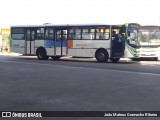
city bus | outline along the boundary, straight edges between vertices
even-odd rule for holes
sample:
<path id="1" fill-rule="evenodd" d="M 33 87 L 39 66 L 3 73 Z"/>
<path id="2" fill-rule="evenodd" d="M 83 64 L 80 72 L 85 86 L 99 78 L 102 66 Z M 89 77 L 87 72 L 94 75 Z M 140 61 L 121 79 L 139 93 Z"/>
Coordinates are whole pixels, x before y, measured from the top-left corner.
<path id="1" fill-rule="evenodd" d="M 138 54 L 138 58 L 140 61 L 140 58 L 151 58 L 155 60 L 160 60 L 160 26 L 141 26 L 140 29 L 139 36 L 138 34 L 138 39 L 137 44 L 138 42 L 137 48 L 138 46 L 137 50 Z"/>
<path id="2" fill-rule="evenodd" d="M 34 25 L 26 26 L 11 26 L 11 37 L 12 41 L 11 48 L 11 52 L 14 52 L 27 55 L 35 55 L 37 56 L 39 60 L 45 60 L 49 58 L 50 57 L 57 60 L 64 56 L 81 57 L 86 57 L 95 58 L 99 62 L 107 62 L 109 58 L 112 62 L 117 62 L 122 58 L 133 58 L 137 56 L 137 54 L 133 52 L 136 51 L 133 42 L 137 38 L 140 25 L 135 23 L 128 23 L 130 24 L 118 25 L 48 25 L 48 24 L 33 26 Z M 126 42 L 129 40 L 131 42 Z"/>

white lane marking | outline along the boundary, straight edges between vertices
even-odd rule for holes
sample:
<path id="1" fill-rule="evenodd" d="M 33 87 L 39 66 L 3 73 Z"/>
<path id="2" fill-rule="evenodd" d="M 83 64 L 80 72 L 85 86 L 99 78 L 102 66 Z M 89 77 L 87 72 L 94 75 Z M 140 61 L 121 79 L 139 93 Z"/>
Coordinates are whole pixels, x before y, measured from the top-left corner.
<path id="1" fill-rule="evenodd" d="M 160 61 L 140 61 L 139 63 L 143 65 L 157 65 L 155 66 L 160 65 Z"/>
<path id="2" fill-rule="evenodd" d="M 0 60 L 0 62 L 4 62 L 5 64 L 5 62 L 10 63 L 25 64 L 35 65 L 48 66 L 52 66 L 64 68 L 70 68 L 74 69 L 77 68 L 75 69 L 79 68 L 87 70 L 91 70 L 106 71 L 110 71 L 114 72 L 127 73 L 133 74 L 134 73 L 148 75 L 156 75 L 160 76 L 160 74 L 159 73 L 155 73 L 143 72 L 130 71 L 120 70 L 115 70 L 107 69 L 93 68 L 79 67 L 70 66 L 66 65 L 55 65 L 51 64 L 37 63 L 22 62 L 12 61 L 6 61 Z M 28 70 L 31 69 L 33 68 L 29 68 Z M 28 69 L 24 69 L 26 70 Z"/>

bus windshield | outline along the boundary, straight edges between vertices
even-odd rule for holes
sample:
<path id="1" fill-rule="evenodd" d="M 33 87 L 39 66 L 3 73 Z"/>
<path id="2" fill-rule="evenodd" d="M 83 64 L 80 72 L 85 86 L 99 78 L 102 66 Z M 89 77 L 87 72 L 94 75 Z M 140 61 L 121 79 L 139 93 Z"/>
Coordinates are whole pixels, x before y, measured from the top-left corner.
<path id="1" fill-rule="evenodd" d="M 140 31 L 136 28 L 129 28 L 128 31 L 128 41 L 131 46 L 139 46 L 138 37 L 138 31 Z"/>
<path id="2" fill-rule="evenodd" d="M 150 46 L 155 45 L 160 45 L 160 29 L 156 27 L 150 27 L 144 26 L 146 27 L 142 27 L 140 30 L 139 35 L 139 44 L 142 46 L 148 46 L 146 45 Z"/>

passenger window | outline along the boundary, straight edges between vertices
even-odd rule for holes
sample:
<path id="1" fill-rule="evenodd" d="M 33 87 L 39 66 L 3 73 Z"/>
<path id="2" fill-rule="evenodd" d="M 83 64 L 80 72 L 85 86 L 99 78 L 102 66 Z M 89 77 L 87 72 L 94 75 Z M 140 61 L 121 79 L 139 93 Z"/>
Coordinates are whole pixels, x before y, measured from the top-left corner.
<path id="1" fill-rule="evenodd" d="M 37 37 L 35 38 L 40 39 L 44 39 L 44 28 L 38 28 L 37 31 Z"/>
<path id="2" fill-rule="evenodd" d="M 82 32 L 82 39 L 86 40 L 84 39 L 89 40 L 95 39 L 95 29 L 83 29 Z"/>
<path id="3" fill-rule="evenodd" d="M 109 28 L 104 28 L 106 29 L 102 28 L 104 29 L 100 28 L 102 29 L 96 29 L 96 39 L 103 40 L 109 40 L 110 36 L 109 38 L 110 32 Z"/>
<path id="4" fill-rule="evenodd" d="M 54 30 L 51 28 L 47 28 L 45 32 L 45 39 L 49 39 L 52 40 L 54 39 Z"/>

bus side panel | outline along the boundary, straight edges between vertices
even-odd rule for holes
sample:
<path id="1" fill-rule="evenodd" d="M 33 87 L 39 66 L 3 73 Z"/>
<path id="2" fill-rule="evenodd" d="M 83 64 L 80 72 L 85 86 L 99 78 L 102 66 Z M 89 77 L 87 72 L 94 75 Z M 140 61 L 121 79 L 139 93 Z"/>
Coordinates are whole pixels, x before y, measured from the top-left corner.
<path id="1" fill-rule="evenodd" d="M 61 55 L 64 56 L 66 55 L 66 49 L 68 48 L 64 47 L 60 48 L 62 47 L 56 47 L 56 55 L 61 56 Z M 62 55 L 61 53 L 62 51 Z"/>
<path id="2" fill-rule="evenodd" d="M 95 57 L 95 53 L 97 49 L 102 48 L 106 49 L 108 51 L 109 57 L 110 55 L 110 40 L 73 40 L 73 45 L 68 47 L 71 47 L 69 48 L 68 49 L 68 56 L 72 56 L 83 57 Z"/>
<path id="3" fill-rule="evenodd" d="M 75 56 L 76 54 L 76 52 L 74 48 L 73 47 L 73 41 L 75 40 L 67 40 L 67 56 Z"/>
<path id="4" fill-rule="evenodd" d="M 73 47 L 76 52 L 75 51 L 75 56 L 80 57 L 86 57 L 86 52 L 87 44 L 86 40 L 73 40 Z"/>
<path id="5" fill-rule="evenodd" d="M 87 46 L 87 41 L 85 40 L 73 40 L 73 48 L 82 49 L 82 48 L 86 48 Z"/>
<path id="6" fill-rule="evenodd" d="M 67 49 L 66 51 L 67 47 L 62 47 L 62 55 L 66 56 L 67 54 Z"/>
<path id="7" fill-rule="evenodd" d="M 75 49 L 76 51 L 76 56 L 79 57 L 88 57 L 87 54 L 87 50 L 84 48 L 80 49 Z"/>
<path id="8" fill-rule="evenodd" d="M 72 48 L 68 48 L 68 54 L 66 55 L 71 56 L 76 56 L 76 50 Z"/>
<path id="9" fill-rule="evenodd" d="M 95 57 L 95 52 L 96 52 L 96 49 L 74 49 L 74 48 L 70 48 L 68 49 L 68 54 L 67 54 L 68 56 L 77 56 L 77 57 Z M 80 52 L 81 52 L 81 55 Z M 76 53 L 78 53 L 76 54 Z M 86 53 L 84 54 L 84 53 Z M 77 55 L 78 54 L 78 55 Z"/>
<path id="10" fill-rule="evenodd" d="M 110 40 L 87 40 L 87 48 L 103 48 L 110 49 L 111 48 L 110 45 Z"/>
<path id="11" fill-rule="evenodd" d="M 61 56 L 61 47 L 56 47 L 56 55 Z"/>
<path id="12" fill-rule="evenodd" d="M 26 54 L 26 50 L 25 45 L 26 47 L 25 43 L 26 45 L 26 41 L 24 40 L 12 40 L 12 46 L 11 51 L 14 52 L 22 54 Z"/>
<path id="13" fill-rule="evenodd" d="M 45 47 L 44 44 L 44 40 L 35 40 L 35 48 L 37 49 L 39 47 Z"/>
<path id="14" fill-rule="evenodd" d="M 47 39 L 49 40 L 44 40 L 44 45 L 43 45 L 46 50 L 47 54 L 47 56 L 54 56 L 55 55 L 54 42 L 55 41 L 51 40 Z"/>
<path id="15" fill-rule="evenodd" d="M 87 53 L 86 53 L 88 57 L 95 57 L 95 53 L 97 49 L 87 49 Z"/>
<path id="16" fill-rule="evenodd" d="M 110 40 L 87 40 L 87 48 L 90 48 L 88 49 L 87 50 L 87 56 L 90 57 L 95 57 L 95 53 L 97 49 L 102 48 L 106 49 L 108 52 L 110 58 L 110 47 L 111 49 L 110 44 Z"/>
<path id="17" fill-rule="evenodd" d="M 35 55 L 37 50 L 39 47 L 44 47 L 46 50 L 48 56 L 51 52 L 53 54 L 51 49 L 54 49 L 52 48 L 46 47 L 45 45 L 45 41 L 43 40 L 37 40 L 39 39 L 35 40 Z"/>
<path id="18" fill-rule="evenodd" d="M 45 48 L 47 53 L 47 56 L 54 56 L 54 48 Z"/>

